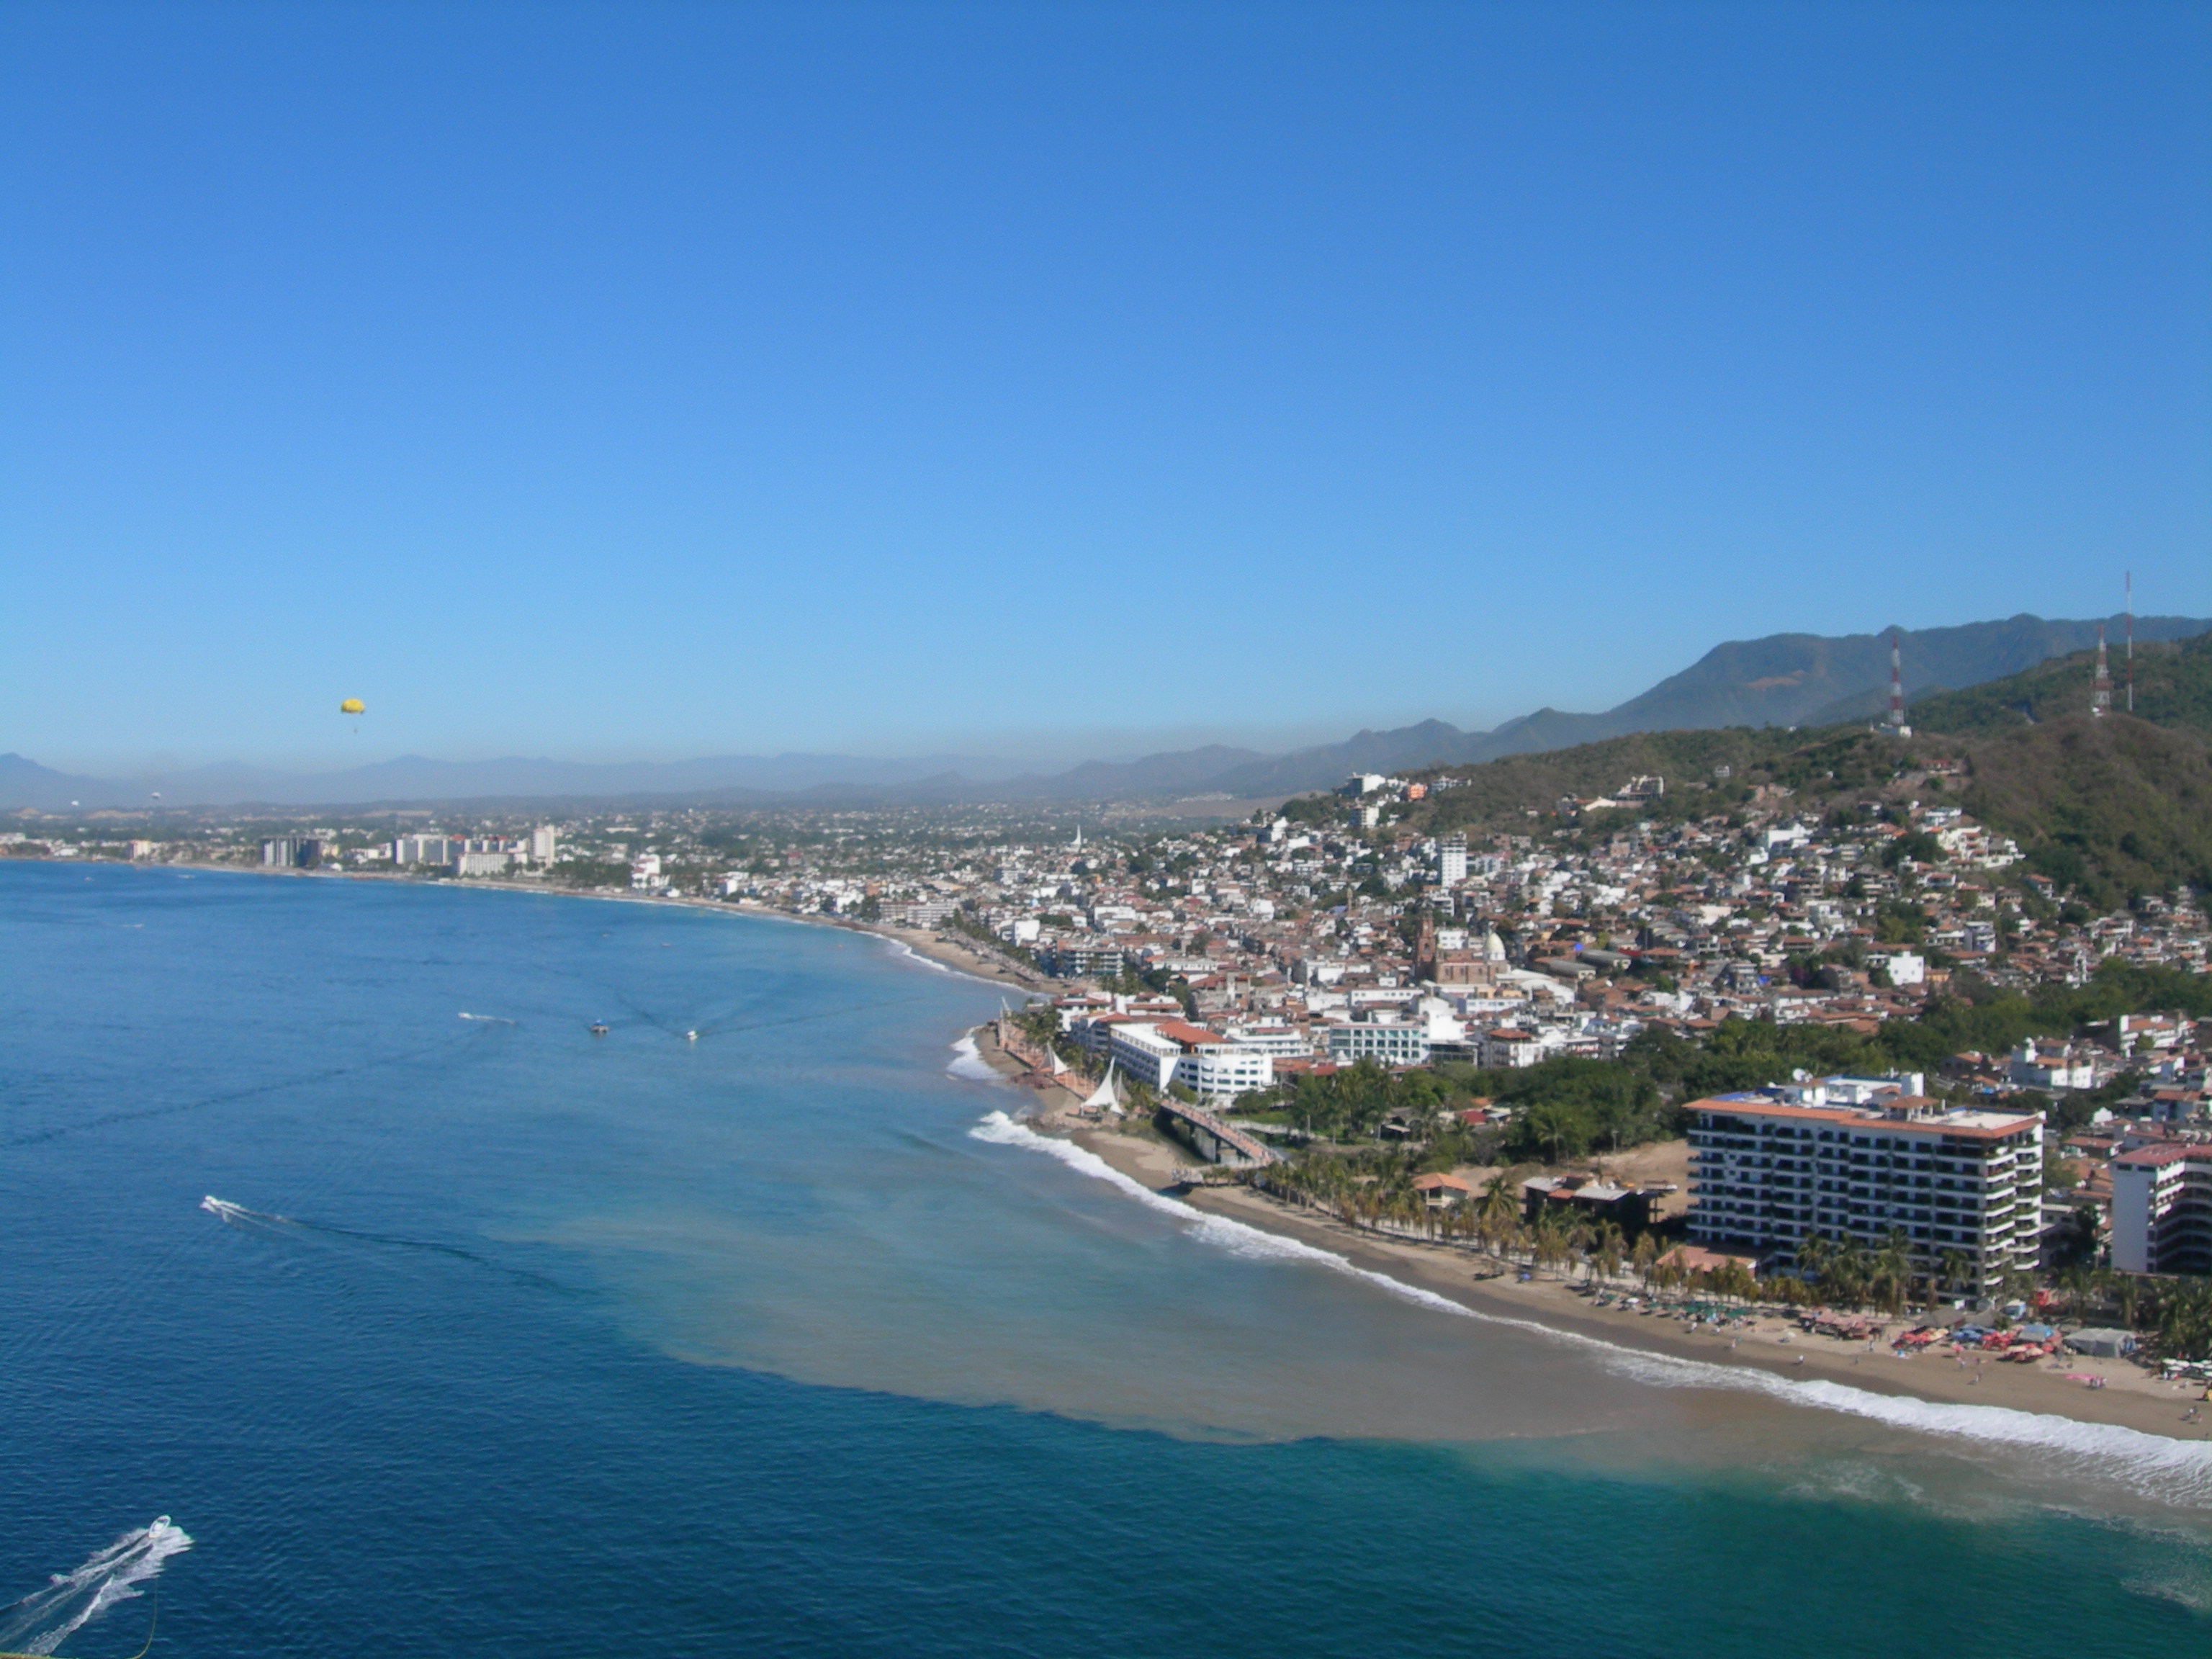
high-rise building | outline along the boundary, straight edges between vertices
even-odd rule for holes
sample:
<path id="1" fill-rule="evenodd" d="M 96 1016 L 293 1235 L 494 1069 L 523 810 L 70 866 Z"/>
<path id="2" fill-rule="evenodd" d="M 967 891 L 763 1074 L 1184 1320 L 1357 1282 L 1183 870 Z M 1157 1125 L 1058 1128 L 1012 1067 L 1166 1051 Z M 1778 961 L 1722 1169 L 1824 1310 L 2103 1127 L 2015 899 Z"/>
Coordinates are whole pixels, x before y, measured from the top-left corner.
<path id="1" fill-rule="evenodd" d="M 2148 1145 L 2120 1153 L 2110 1162 L 2112 1267 L 2125 1273 L 2212 1273 L 2212 1146 L 2192 1143 Z"/>
<path id="2" fill-rule="evenodd" d="M 462 839 L 437 836 L 417 836 L 397 837 L 392 844 L 392 857 L 396 865 L 451 865 L 468 848 Z"/>
<path id="3" fill-rule="evenodd" d="M 1933 1279 L 1954 1255 L 1965 1262 L 1965 1278 L 1980 1292 L 1995 1289 L 2008 1272 L 2034 1267 L 2041 1239 L 2042 1115 L 1955 1109 L 1881 1079 L 1826 1079 L 1814 1084 L 1723 1096 L 1694 1102 L 1687 1108 L 1692 1160 L 1690 1237 L 1702 1245 L 1746 1249 L 1793 1263 L 1808 1238 L 1877 1250 L 1901 1232 L 1917 1271 Z"/>
<path id="4" fill-rule="evenodd" d="M 531 862 L 540 865 L 549 865 L 556 860 L 557 843 L 556 830 L 550 824 L 533 828 L 530 836 L 529 856 Z"/>
<path id="5" fill-rule="evenodd" d="M 1468 849 L 1464 835 L 1454 834 L 1441 842 L 1439 858 L 1439 875 L 1442 884 L 1449 888 L 1465 881 L 1468 874 Z"/>

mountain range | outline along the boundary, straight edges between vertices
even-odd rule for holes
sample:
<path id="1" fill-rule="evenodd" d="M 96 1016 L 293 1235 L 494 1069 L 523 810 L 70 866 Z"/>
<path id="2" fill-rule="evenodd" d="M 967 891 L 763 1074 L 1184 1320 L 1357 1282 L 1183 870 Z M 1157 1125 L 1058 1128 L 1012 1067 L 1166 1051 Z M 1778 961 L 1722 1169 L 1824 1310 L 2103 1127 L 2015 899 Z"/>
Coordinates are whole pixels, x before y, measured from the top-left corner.
<path id="1" fill-rule="evenodd" d="M 1787 634 L 1725 643 L 1644 693 L 1603 713 L 1572 714 L 1547 708 L 1484 732 L 1432 720 L 1275 756 L 1220 744 L 1039 774 L 1003 759 L 950 755 L 889 760 L 835 755 L 729 756 L 669 763 L 587 763 L 521 758 L 457 763 L 411 757 L 309 775 L 223 763 L 165 775 L 116 780 L 70 775 L 16 755 L 0 755 L 0 810 L 151 806 L 235 805 L 307 806 L 525 799 L 544 801 L 652 798 L 732 806 L 775 803 L 1138 800 L 1217 796 L 1242 800 L 1287 796 L 1333 785 L 1353 771 L 1395 772 L 1558 750 L 1641 732 L 1828 724 L 1872 716 L 1887 698 L 1891 634 L 1900 642 L 1905 692 L 1916 700 L 1999 679 L 2093 646 L 2100 626 L 2119 641 L 2125 618 L 2068 622 L 2021 615 L 1998 622 L 1837 636 Z M 2212 632 L 2212 618 L 2136 617 L 2137 641 L 2176 641 Z"/>

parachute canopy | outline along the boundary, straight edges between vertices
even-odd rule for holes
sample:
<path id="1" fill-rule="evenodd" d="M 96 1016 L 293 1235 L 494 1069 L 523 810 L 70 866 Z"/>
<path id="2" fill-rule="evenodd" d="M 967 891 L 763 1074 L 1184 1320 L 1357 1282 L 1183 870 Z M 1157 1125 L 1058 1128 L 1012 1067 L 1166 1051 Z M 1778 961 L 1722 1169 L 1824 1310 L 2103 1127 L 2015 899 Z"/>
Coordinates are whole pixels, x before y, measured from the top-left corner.
<path id="1" fill-rule="evenodd" d="M 365 713 L 365 705 L 361 700 L 355 698 L 349 698 L 340 702 L 340 713 L 349 715 L 358 715 Z"/>

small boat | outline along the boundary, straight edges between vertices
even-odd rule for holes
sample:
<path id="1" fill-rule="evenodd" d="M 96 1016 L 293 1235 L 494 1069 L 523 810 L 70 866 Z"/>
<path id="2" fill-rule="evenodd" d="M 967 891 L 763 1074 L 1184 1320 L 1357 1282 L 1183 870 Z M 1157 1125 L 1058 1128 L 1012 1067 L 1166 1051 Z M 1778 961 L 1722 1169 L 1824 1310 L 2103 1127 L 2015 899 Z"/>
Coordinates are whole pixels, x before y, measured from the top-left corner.
<path id="1" fill-rule="evenodd" d="M 699 1035 L 696 1030 L 687 1030 L 684 1035 L 686 1042 L 698 1042 Z"/>
<path id="2" fill-rule="evenodd" d="M 611 1028 L 604 1022 L 594 1022 L 589 1028 L 591 1034 L 596 1037 L 607 1035 Z"/>

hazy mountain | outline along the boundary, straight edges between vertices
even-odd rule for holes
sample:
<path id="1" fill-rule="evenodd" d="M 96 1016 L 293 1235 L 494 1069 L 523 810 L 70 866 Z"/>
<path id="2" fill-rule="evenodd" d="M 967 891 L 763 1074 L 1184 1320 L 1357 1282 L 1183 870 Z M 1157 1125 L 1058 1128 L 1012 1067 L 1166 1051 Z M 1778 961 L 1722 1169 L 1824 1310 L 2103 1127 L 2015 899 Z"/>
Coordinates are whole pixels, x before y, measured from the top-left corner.
<path id="1" fill-rule="evenodd" d="M 106 798 L 116 787 L 100 780 L 69 775 L 44 766 L 19 755 L 0 753 L 0 808 L 31 807 L 44 810 L 64 810 L 75 801 L 88 808 L 112 803 Z"/>
<path id="2" fill-rule="evenodd" d="M 145 805 L 156 790 L 166 804 L 307 805 L 508 798 L 552 799 L 653 796 L 744 804 L 780 797 L 926 803 L 980 799 L 1144 799 L 1215 794 L 1256 799 L 1328 787 L 1354 771 L 1395 772 L 1559 750 L 1635 732 L 1837 723 L 1874 717 L 1885 704 L 1888 677 L 1889 631 L 1835 637 L 1788 633 L 1717 646 L 1692 665 L 1616 708 L 1596 714 L 1542 709 L 1486 732 L 1468 732 L 1437 720 L 1277 756 L 1219 745 L 1160 753 L 1125 763 L 1091 762 L 1048 775 L 1003 759 L 940 756 L 896 760 L 802 754 L 600 764 L 517 758 L 460 763 L 411 757 L 320 775 L 284 774 L 227 763 L 156 778 L 102 780 L 70 776 L 15 756 L 0 757 L 0 808 Z M 2001 679 L 2093 646 L 2100 625 L 2118 642 L 2125 621 L 2052 621 L 2022 614 L 2007 620 L 1900 633 L 1905 691 L 1917 698 Z M 2212 619 L 2139 617 L 2134 626 L 2138 641 L 2178 641 L 2212 632 Z"/>

